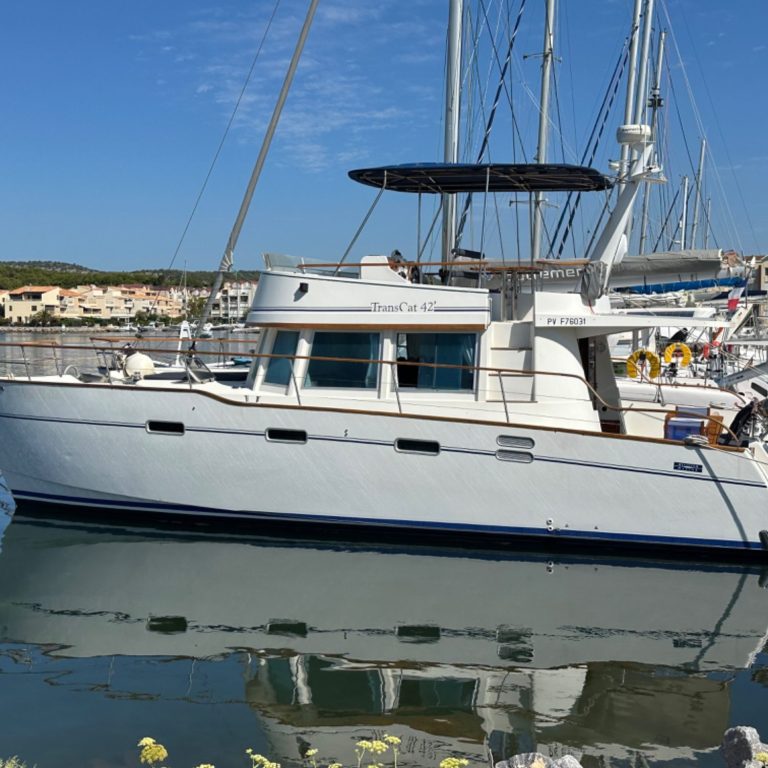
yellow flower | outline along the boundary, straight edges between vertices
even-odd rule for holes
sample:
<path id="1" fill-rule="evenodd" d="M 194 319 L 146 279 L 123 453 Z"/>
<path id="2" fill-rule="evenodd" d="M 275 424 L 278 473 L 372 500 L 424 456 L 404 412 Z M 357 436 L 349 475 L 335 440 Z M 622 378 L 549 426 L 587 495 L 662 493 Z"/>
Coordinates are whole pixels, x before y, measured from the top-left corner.
<path id="1" fill-rule="evenodd" d="M 268 758 L 260 754 L 254 754 L 252 748 L 247 748 L 246 752 L 251 758 L 253 768 L 281 768 L 280 763 L 270 761 Z"/>
<path id="2" fill-rule="evenodd" d="M 444 759 L 440 763 L 440 768 L 463 768 L 469 764 L 469 760 L 462 758 L 449 757 Z"/>
<path id="3" fill-rule="evenodd" d="M 195 767 L 198 768 L 214 768 L 216 767 L 210 764 L 201 764 Z"/>
<path id="4" fill-rule="evenodd" d="M 768 752 L 759 752 L 755 754 L 755 760 L 759 761 L 760 763 L 767 764 L 768 762 Z"/>
<path id="5" fill-rule="evenodd" d="M 388 744 L 381 740 L 372 740 L 369 748 L 372 753 L 377 754 L 382 754 L 388 750 L 389 748 Z"/>
<path id="6" fill-rule="evenodd" d="M 138 742 L 137 746 L 142 747 L 152 745 L 156 743 L 154 739 L 150 737 L 144 737 Z"/>
<path id="7" fill-rule="evenodd" d="M 343 768 L 343 764 L 336 762 L 329 763 L 329 764 L 327 768 Z"/>
<path id="8" fill-rule="evenodd" d="M 371 747 L 371 742 L 367 740 L 362 740 L 357 742 L 356 746 L 361 748 L 363 750 L 369 750 Z"/>
<path id="9" fill-rule="evenodd" d="M 382 740 L 391 745 L 396 746 L 401 745 L 401 740 L 399 737 L 390 735 L 389 734 L 385 734 Z"/>
<path id="10" fill-rule="evenodd" d="M 317 754 L 319 749 L 315 748 L 311 748 L 307 750 L 305 754 L 307 757 L 311 757 Z"/>
<path id="11" fill-rule="evenodd" d="M 142 748 L 140 755 L 140 762 L 149 764 L 150 766 L 163 761 L 168 757 L 168 753 L 164 746 L 150 739 L 150 743 L 146 743 Z"/>

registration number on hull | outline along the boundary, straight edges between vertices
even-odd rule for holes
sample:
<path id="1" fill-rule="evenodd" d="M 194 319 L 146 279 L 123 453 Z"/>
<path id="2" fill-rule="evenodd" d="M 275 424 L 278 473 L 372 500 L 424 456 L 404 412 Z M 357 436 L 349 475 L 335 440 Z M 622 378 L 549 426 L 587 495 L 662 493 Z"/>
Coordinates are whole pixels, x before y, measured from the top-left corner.
<path id="1" fill-rule="evenodd" d="M 674 464 L 674 470 L 681 471 L 699 473 L 703 473 L 703 465 L 690 463 L 676 462 Z"/>

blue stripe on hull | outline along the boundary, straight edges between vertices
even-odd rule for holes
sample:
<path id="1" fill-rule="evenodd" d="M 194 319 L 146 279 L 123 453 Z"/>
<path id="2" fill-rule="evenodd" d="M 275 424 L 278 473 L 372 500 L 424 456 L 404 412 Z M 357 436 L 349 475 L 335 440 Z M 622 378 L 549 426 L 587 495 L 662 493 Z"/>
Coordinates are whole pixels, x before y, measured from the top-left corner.
<path id="1" fill-rule="evenodd" d="M 549 531 L 543 528 L 448 523 L 326 515 L 305 515 L 294 513 L 278 513 L 230 510 L 149 502 L 83 498 L 11 489 L 15 499 L 78 507 L 104 507 L 115 510 L 130 510 L 213 518 L 221 520 L 259 520 L 273 522 L 293 522 L 409 529 L 413 531 L 494 534 L 511 537 L 530 538 L 552 541 L 572 541 L 585 544 L 612 543 L 631 545 L 662 545 L 672 547 L 725 550 L 744 552 L 760 552 L 764 547 L 758 542 L 650 535 L 646 534 L 624 534 L 595 531 Z"/>

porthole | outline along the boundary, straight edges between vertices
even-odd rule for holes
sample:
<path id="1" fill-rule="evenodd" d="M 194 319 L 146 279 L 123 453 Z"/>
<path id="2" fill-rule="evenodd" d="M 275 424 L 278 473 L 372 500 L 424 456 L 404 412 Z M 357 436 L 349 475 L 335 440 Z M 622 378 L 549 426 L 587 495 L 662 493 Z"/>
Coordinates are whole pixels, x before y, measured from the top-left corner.
<path id="1" fill-rule="evenodd" d="M 515 448 L 525 450 L 529 450 L 533 448 L 535 444 L 534 440 L 530 438 L 510 435 L 501 435 L 497 437 L 497 445 L 508 448 Z"/>
<path id="2" fill-rule="evenodd" d="M 521 463 L 529 463 L 533 462 L 534 458 L 532 454 L 526 452 L 509 450 L 507 449 L 500 449 L 496 451 L 496 458 L 502 461 Z"/>
<path id="3" fill-rule="evenodd" d="M 307 442 L 307 432 L 303 430 L 299 430 L 276 428 L 268 428 L 265 433 L 266 439 L 271 442 L 291 443 L 304 444 Z"/>
<path id="4" fill-rule="evenodd" d="M 405 438 L 397 438 L 394 444 L 395 450 L 404 453 L 412 453 L 424 455 L 430 455 L 437 456 L 440 452 L 440 444 L 435 441 L 424 440 Z"/>
<path id="5" fill-rule="evenodd" d="M 146 422 L 146 428 L 147 432 L 152 433 L 170 435 L 183 435 L 185 431 L 184 423 L 175 422 L 150 420 Z"/>

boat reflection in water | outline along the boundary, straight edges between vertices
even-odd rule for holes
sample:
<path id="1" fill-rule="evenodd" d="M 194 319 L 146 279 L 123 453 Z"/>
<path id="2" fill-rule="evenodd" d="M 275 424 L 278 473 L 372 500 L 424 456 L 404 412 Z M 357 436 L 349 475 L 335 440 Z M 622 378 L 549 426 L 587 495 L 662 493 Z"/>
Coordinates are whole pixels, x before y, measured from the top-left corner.
<path id="1" fill-rule="evenodd" d="M 452 753 L 485 763 L 489 747 L 496 759 L 535 748 L 550 754 L 573 753 L 587 765 L 612 760 L 719 759 L 715 752 L 724 731 L 743 710 L 758 728 L 767 709 L 758 666 L 768 624 L 767 597 L 759 569 L 721 566 L 697 567 L 480 552 L 462 553 L 432 549 L 375 549 L 361 545 L 287 541 L 206 533 L 194 534 L 17 517 L 6 531 L 0 561 L 0 626 L 5 649 L 25 650 L 24 664 L 11 665 L 15 674 L 34 674 L 42 664 L 47 675 L 73 675 L 95 660 L 118 659 L 134 671 L 116 683 L 111 671 L 98 685 L 73 688 L 69 707 L 82 707 L 84 689 L 103 712 L 121 698 L 152 702 L 153 713 L 137 734 L 123 732 L 124 746 L 149 732 L 160 740 L 158 713 L 165 703 L 227 704 L 228 742 L 239 726 L 250 730 L 241 738 L 287 764 L 298 761 L 309 743 L 325 758 L 351 763 L 355 740 L 386 732 L 402 737 L 399 765 L 429 765 Z M 158 693 L 155 675 L 135 674 L 138 661 L 184 679 L 173 696 Z M 193 727 L 204 741 L 205 719 Z M 242 752 L 235 752 L 231 765 L 242 764 Z M 230 681 L 230 688 L 216 682 L 218 674 Z M 230 764 L 217 753 L 217 766 Z"/>

